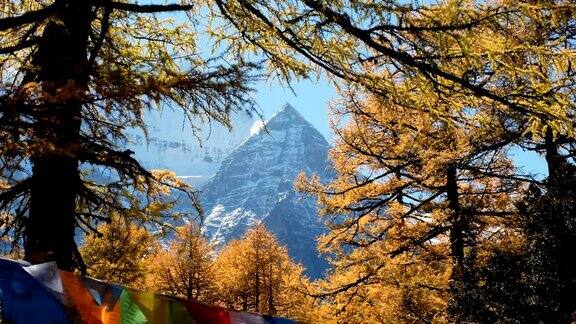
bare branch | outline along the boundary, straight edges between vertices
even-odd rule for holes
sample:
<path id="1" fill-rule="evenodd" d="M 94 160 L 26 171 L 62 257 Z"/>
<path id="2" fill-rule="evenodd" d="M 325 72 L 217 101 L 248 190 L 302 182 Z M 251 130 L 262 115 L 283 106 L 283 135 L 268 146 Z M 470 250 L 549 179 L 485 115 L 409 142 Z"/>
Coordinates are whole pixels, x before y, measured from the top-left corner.
<path id="1" fill-rule="evenodd" d="M 128 3 L 99 1 L 103 6 L 108 7 L 113 9 L 126 11 L 138 13 L 159 13 L 164 12 L 185 11 L 189 11 L 193 9 L 192 5 L 169 4 L 165 5 L 143 5 Z"/>
<path id="2" fill-rule="evenodd" d="M 38 10 L 36 10 L 27 12 L 19 16 L 13 17 L 8 17 L 0 19 L 0 31 L 5 31 L 9 29 L 16 28 L 20 27 L 24 25 L 41 21 L 45 19 L 54 13 L 61 6 L 56 2 L 46 7 Z"/>

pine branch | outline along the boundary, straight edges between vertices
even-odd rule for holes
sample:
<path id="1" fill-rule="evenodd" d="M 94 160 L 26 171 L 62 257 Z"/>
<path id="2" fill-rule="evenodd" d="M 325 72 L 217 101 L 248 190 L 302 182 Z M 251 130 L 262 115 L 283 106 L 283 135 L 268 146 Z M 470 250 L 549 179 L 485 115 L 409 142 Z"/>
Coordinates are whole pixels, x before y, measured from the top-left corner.
<path id="1" fill-rule="evenodd" d="M 109 8 L 137 13 L 159 13 L 164 12 L 185 11 L 189 11 L 193 9 L 192 5 L 169 4 L 165 5 L 143 5 L 128 3 L 115 2 L 97 1 L 104 6 Z"/>
<path id="2" fill-rule="evenodd" d="M 21 181 L 10 188 L 0 193 L 0 202 L 4 207 L 12 201 L 23 193 L 30 189 L 31 184 L 31 180 L 32 179 L 28 178 L 26 179 Z"/>
<path id="3" fill-rule="evenodd" d="M 463 78 L 448 72 L 434 65 L 421 61 L 415 59 L 409 54 L 384 45 L 373 39 L 370 31 L 354 25 L 348 16 L 335 11 L 327 5 L 315 0 L 303 0 L 304 4 L 310 8 L 323 14 L 329 22 L 332 22 L 339 26 L 344 31 L 360 40 L 370 48 L 402 64 L 416 69 L 426 75 L 442 78 L 453 82 L 470 91 L 476 96 L 480 98 L 486 98 L 509 107 L 514 110 L 521 113 L 530 113 L 538 116 L 545 120 L 549 118 L 548 114 L 529 110 L 528 108 L 510 100 L 506 97 L 500 96 L 481 86 L 474 84 Z M 313 56 L 315 64 L 320 59 L 318 54 L 305 53 L 307 57 Z M 291 39 L 287 40 L 281 36 L 288 44 L 296 50 L 299 50 Z M 269 25 L 271 24 L 266 17 L 261 14 L 256 16 Z M 243 5 L 249 10 L 253 10 L 252 6 L 248 4 Z M 379 92 L 377 88 L 372 90 Z M 339 76 L 339 74 L 334 75 Z"/>
<path id="4" fill-rule="evenodd" d="M 110 17 L 112 12 L 111 8 L 105 8 L 104 11 L 99 35 L 95 42 L 94 46 L 90 54 L 90 58 L 89 59 L 90 65 L 93 65 L 95 61 L 97 56 L 103 45 L 110 26 Z"/>
<path id="5" fill-rule="evenodd" d="M 31 47 L 37 44 L 39 40 L 39 38 L 33 38 L 18 43 L 18 44 L 11 46 L 0 48 L 0 55 L 13 53 L 20 50 Z"/>
<path id="6" fill-rule="evenodd" d="M 54 13 L 60 6 L 58 2 L 56 2 L 46 7 L 38 10 L 36 10 L 27 12 L 19 16 L 13 17 L 8 17 L 0 19 L 0 31 L 6 31 L 6 30 L 20 27 L 24 25 L 41 21 L 45 19 Z"/>

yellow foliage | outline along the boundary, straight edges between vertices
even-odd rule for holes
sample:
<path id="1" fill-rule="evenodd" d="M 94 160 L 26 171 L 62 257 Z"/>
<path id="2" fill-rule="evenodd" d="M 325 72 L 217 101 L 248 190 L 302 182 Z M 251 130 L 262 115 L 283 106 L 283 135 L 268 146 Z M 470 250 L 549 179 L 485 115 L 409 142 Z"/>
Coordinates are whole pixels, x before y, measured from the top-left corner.
<path id="1" fill-rule="evenodd" d="M 101 224 L 97 229 L 100 235 L 94 234 L 87 235 L 80 251 L 87 266 L 88 275 L 105 281 L 123 284 L 135 288 L 143 288 L 150 263 L 149 258 L 156 253 L 158 243 L 153 235 L 142 225 L 138 226 L 125 219 L 114 216 L 109 224 Z"/>
<path id="2" fill-rule="evenodd" d="M 343 93 L 341 101 L 333 107 L 336 142 L 330 153 L 337 176 L 333 181 L 322 184 L 316 176 L 308 180 L 302 174 L 295 185 L 301 190 L 315 194 L 330 230 L 320 241 L 320 250 L 334 254 L 333 273 L 316 287 L 318 294 L 329 297 L 333 319 L 354 323 L 407 321 L 449 322 L 448 304 L 453 292 L 450 284 L 460 279 L 459 274 L 466 261 L 479 266 L 497 238 L 492 233 L 506 227 L 515 214 L 514 203 L 522 191 L 522 182 L 516 179 L 514 166 L 508 155 L 505 133 L 498 121 L 498 116 L 491 116 L 488 108 L 482 105 L 461 112 L 456 110 L 441 116 L 432 111 L 407 108 L 398 103 L 399 98 L 367 94 L 352 89 Z M 406 81 L 405 86 L 410 86 L 411 96 L 425 98 L 430 90 Z M 436 108 L 448 112 L 450 108 L 436 101 Z M 461 248 L 453 242 L 462 242 Z"/>
<path id="3" fill-rule="evenodd" d="M 289 317 L 299 319 L 306 319 L 311 316 L 310 312 L 312 305 L 311 299 L 304 294 L 307 282 L 303 274 L 303 267 L 292 262 L 285 247 L 279 245 L 273 235 L 266 230 L 263 225 L 258 225 L 247 232 L 241 239 L 232 241 L 223 248 L 216 260 L 216 264 L 218 283 L 218 294 L 222 305 L 228 308 L 240 311 L 248 311 Z"/>
<path id="4" fill-rule="evenodd" d="M 212 260 L 213 254 L 212 248 L 203 237 L 196 225 L 191 224 L 186 226 L 178 228 L 175 237 L 166 248 L 162 248 L 150 258 L 149 273 L 146 282 L 149 289 L 161 293 L 184 298 L 190 300 L 208 303 L 214 302 L 215 294 L 215 271 Z"/>

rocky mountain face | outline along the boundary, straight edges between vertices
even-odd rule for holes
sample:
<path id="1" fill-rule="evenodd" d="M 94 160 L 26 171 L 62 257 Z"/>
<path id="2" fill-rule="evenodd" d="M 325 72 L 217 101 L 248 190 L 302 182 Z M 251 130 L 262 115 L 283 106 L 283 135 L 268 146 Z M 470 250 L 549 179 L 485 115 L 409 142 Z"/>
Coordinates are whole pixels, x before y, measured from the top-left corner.
<path id="1" fill-rule="evenodd" d="M 296 192 L 294 188 L 294 180 L 302 170 L 308 175 L 317 174 L 324 180 L 329 179 L 332 175 L 327 156 L 329 145 L 325 138 L 290 105 L 286 105 L 267 122 L 264 127 L 247 139 L 225 158 L 216 174 L 201 188 L 201 198 L 206 214 L 203 231 L 211 241 L 219 245 L 239 237 L 252 225 L 262 222 L 275 234 L 280 242 L 286 245 L 292 257 L 306 267 L 308 275 L 313 278 L 320 277 L 326 268 L 326 261 L 318 256 L 316 249 L 316 238 L 326 230 L 319 220 L 315 199 Z"/>

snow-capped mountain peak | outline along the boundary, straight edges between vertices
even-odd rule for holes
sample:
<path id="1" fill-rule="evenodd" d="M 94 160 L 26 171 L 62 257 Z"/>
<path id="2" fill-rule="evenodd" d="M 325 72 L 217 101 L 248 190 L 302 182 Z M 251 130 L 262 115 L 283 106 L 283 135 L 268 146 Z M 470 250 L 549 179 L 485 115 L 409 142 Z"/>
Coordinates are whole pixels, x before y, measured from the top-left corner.
<path id="1" fill-rule="evenodd" d="M 220 244 L 239 237 L 253 224 L 263 222 L 278 238 L 280 242 L 287 245 L 292 256 L 306 267 L 310 276 L 318 277 L 325 267 L 325 262 L 317 255 L 315 238 L 323 232 L 325 227 L 319 221 L 315 200 L 295 192 L 293 183 L 297 175 L 302 171 L 309 175 L 315 173 L 326 179 L 331 173 L 327 157 L 329 145 L 322 135 L 292 106 L 286 103 L 259 131 L 248 138 L 225 159 L 216 174 L 202 189 L 201 197 L 207 214 L 204 229 L 205 233 L 212 242 Z"/>

